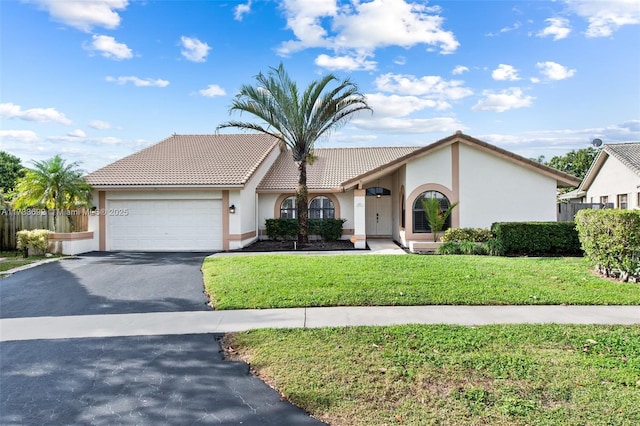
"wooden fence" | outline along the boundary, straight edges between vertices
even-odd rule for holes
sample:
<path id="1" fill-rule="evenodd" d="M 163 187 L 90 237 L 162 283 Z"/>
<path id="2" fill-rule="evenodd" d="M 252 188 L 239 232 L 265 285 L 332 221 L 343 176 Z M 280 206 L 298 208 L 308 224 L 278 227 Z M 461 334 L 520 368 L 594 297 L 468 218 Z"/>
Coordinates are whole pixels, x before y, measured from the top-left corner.
<path id="1" fill-rule="evenodd" d="M 4 210 L 0 210 L 0 251 L 7 251 L 16 250 L 16 233 L 21 230 L 46 229 L 54 231 L 54 216 L 53 211 L 49 211 L 38 209 L 27 209 L 22 211 Z M 64 210 L 59 212 L 56 218 L 57 224 L 56 232 L 79 232 L 88 230 L 88 211 L 81 209 L 79 210 Z"/>
<path id="2" fill-rule="evenodd" d="M 558 203 L 558 211 L 557 220 L 560 222 L 573 221 L 577 212 L 584 209 L 597 209 L 614 208 L 612 203 L 605 204 L 599 203 Z"/>

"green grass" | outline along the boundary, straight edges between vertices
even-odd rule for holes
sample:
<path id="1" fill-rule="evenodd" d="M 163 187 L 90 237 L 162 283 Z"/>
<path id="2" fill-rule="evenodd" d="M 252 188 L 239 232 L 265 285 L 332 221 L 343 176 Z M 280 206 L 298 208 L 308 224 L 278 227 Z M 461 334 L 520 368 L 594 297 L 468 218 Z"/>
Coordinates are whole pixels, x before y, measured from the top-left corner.
<path id="1" fill-rule="evenodd" d="M 7 271 L 14 268 L 26 265 L 42 260 L 46 258 L 45 256 L 31 256 L 25 259 L 20 252 L 10 252 L 2 251 L 0 254 L 0 258 L 4 258 L 4 260 L 0 261 L 0 272 Z"/>
<path id="2" fill-rule="evenodd" d="M 640 284 L 614 282 L 593 275 L 588 260 L 581 258 L 518 258 L 475 256 L 406 256 L 380 255 L 364 256 L 348 255 L 338 256 L 265 255 L 261 256 L 215 256 L 206 260 L 203 266 L 205 286 L 216 309 L 268 308 L 314 306 L 426 305 L 434 304 L 469 305 L 577 304 L 586 305 L 640 305 Z"/>
<path id="3" fill-rule="evenodd" d="M 254 371 L 291 401 L 317 418 L 334 425 L 479 425 L 640 425 L 640 326 L 598 326 L 520 325 L 474 327 L 413 325 L 409 326 L 274 330 L 257 330 L 226 336 L 224 344 L 229 354 L 248 361 Z"/>

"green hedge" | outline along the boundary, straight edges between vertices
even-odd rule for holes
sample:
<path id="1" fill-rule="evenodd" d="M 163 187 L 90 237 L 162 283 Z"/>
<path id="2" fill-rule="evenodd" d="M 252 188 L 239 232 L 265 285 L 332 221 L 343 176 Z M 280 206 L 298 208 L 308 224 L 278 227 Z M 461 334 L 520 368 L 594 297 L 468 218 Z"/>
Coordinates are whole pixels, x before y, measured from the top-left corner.
<path id="1" fill-rule="evenodd" d="M 341 238 L 343 230 L 343 225 L 347 219 L 309 219 L 309 235 L 318 235 L 323 241 L 333 241 Z M 266 232 L 269 239 L 276 240 L 292 240 L 296 239 L 298 232 L 298 223 L 297 219 L 285 219 L 280 218 L 276 219 L 266 219 Z"/>
<path id="2" fill-rule="evenodd" d="M 448 228 L 443 234 L 441 238 L 442 242 L 454 241 L 459 242 L 485 242 L 489 240 L 493 237 L 491 230 L 483 228 Z"/>
<path id="3" fill-rule="evenodd" d="M 505 255 L 548 256 L 579 256 L 583 255 L 577 230 L 574 222 L 497 222 L 492 225 L 491 230 L 495 236 Z"/>
<path id="4" fill-rule="evenodd" d="M 633 277 L 636 282 L 640 281 L 640 212 L 636 211 L 604 209 L 605 210 L 582 210 L 577 213 L 575 218 L 580 240 L 585 253 L 599 271 L 609 277 L 614 276 L 626 281 Z"/>

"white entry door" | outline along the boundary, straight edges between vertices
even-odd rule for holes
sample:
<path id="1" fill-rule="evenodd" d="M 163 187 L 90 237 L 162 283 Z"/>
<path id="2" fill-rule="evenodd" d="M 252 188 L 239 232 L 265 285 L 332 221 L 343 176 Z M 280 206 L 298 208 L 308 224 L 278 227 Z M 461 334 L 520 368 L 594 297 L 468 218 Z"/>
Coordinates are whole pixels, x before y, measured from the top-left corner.
<path id="1" fill-rule="evenodd" d="M 107 251 L 211 251 L 222 250 L 222 200 L 184 199 L 172 199 L 170 200 L 107 200 L 106 219 Z"/>
<path id="2" fill-rule="evenodd" d="M 365 200 L 366 230 L 367 236 L 382 236 L 389 237 L 392 233 L 392 209 L 391 196 L 384 195 L 379 198 L 375 196 L 367 196 Z"/>

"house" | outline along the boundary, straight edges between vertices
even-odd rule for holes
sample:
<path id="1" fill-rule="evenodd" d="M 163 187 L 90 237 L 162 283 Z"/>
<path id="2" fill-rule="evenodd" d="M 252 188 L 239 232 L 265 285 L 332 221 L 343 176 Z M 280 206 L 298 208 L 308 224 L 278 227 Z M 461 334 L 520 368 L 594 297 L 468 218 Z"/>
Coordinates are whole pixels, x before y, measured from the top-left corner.
<path id="1" fill-rule="evenodd" d="M 588 171 L 576 192 L 575 197 L 586 203 L 613 204 L 614 208 L 625 209 L 640 209 L 640 142 L 628 143 L 605 144 Z"/>
<path id="2" fill-rule="evenodd" d="M 94 251 L 214 251 L 242 248 L 265 235 L 265 219 L 281 217 L 296 217 L 294 196 L 298 175 L 292 156 L 272 137 L 259 134 L 220 134 L 216 135 L 175 135 L 87 175 L 86 180 L 93 186 L 95 211 L 90 220 Z M 309 210 L 311 218 L 345 218 L 343 238 L 352 240 L 357 248 L 365 248 L 367 239 L 376 238 L 392 239 L 414 251 L 432 240 L 420 200 L 425 197 L 438 197 L 443 205 L 459 202 L 446 225 L 454 227 L 488 227 L 495 221 L 556 221 L 556 188 L 579 185 L 579 179 L 461 133 L 457 133 L 424 147 L 327 148 L 314 150 L 315 161 L 308 166 Z"/>

